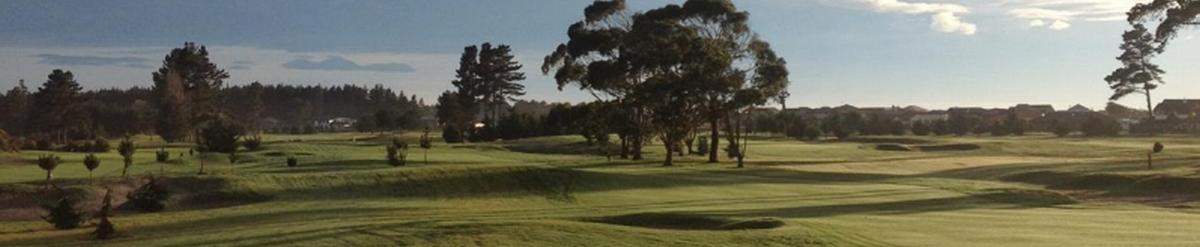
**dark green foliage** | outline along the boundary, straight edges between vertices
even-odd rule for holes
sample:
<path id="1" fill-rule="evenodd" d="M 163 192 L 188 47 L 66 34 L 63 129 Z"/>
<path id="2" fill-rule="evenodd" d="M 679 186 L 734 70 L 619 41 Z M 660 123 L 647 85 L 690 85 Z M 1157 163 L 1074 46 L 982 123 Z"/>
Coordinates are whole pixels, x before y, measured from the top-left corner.
<path id="1" fill-rule="evenodd" d="M 696 140 L 702 145 L 698 145 L 697 148 L 696 153 L 700 155 L 707 155 L 709 151 L 709 145 L 705 145 L 707 144 L 709 140 L 707 136 L 701 136 Z"/>
<path id="2" fill-rule="evenodd" d="M 107 140 L 102 138 L 99 138 L 95 140 L 94 139 L 92 151 L 90 152 L 102 153 L 106 153 L 110 151 L 111 149 L 110 143 Z"/>
<path id="3" fill-rule="evenodd" d="M 957 136 L 964 136 L 977 130 L 980 124 L 981 120 L 978 116 L 956 113 L 950 114 L 950 118 L 946 121 L 947 133 L 956 135 Z M 987 133 L 986 128 L 985 131 L 979 133 Z"/>
<path id="4" fill-rule="evenodd" d="M 224 119 L 219 119 L 209 123 L 201 129 L 200 136 L 198 142 L 199 146 L 207 148 L 208 152 L 230 153 L 234 152 L 238 147 L 238 141 L 245 131 L 244 127 L 234 122 Z"/>
<path id="5" fill-rule="evenodd" d="M 171 141 L 177 141 L 186 136 L 191 129 L 193 124 L 204 124 L 217 118 L 219 110 L 216 104 L 217 94 L 223 85 L 223 80 L 229 78 L 229 74 L 210 61 L 206 47 L 188 42 L 181 48 L 175 48 L 163 59 L 162 67 L 151 75 L 154 83 L 155 104 L 159 106 L 159 123 L 156 129 L 164 140 Z"/>
<path id="6" fill-rule="evenodd" d="M 422 149 L 424 149 L 424 161 L 427 166 L 428 164 L 428 151 L 432 148 L 433 144 L 433 139 L 430 133 L 430 128 L 425 128 L 419 140 L 419 144 Z"/>
<path id="7" fill-rule="evenodd" d="M 156 162 L 163 163 L 167 162 L 168 161 L 170 157 L 170 153 L 163 148 L 156 152 Z"/>
<path id="8" fill-rule="evenodd" d="M 18 140 L 14 139 L 8 135 L 9 134 L 2 129 L 0 129 L 0 153 L 7 152 L 20 152 L 22 143 L 18 143 Z"/>
<path id="9" fill-rule="evenodd" d="M 932 132 L 930 125 L 923 121 L 915 121 L 912 125 L 911 132 L 912 130 L 913 135 L 922 136 L 926 136 L 930 135 Z"/>
<path id="10" fill-rule="evenodd" d="M 1074 129 L 1064 122 L 1060 122 L 1056 121 L 1051 126 L 1051 131 L 1054 131 L 1054 134 L 1058 137 L 1067 137 L 1067 135 L 1071 133 L 1069 132 L 1074 132 Z"/>
<path id="11" fill-rule="evenodd" d="M 804 128 L 804 134 L 806 139 L 811 141 L 815 141 L 820 139 L 820 137 L 824 135 L 823 131 L 818 127 L 814 125 L 809 125 Z"/>
<path id="12" fill-rule="evenodd" d="M 1117 58 L 1123 66 L 1117 69 L 1104 78 L 1110 88 L 1114 93 L 1109 99 L 1113 101 L 1118 100 L 1130 94 L 1137 93 L 1145 96 L 1147 109 L 1151 109 L 1148 113 L 1148 121 L 1153 120 L 1151 92 L 1164 82 L 1161 76 L 1167 73 L 1156 64 L 1150 62 L 1161 50 L 1155 43 L 1155 37 L 1141 24 L 1134 24 L 1133 29 L 1122 34 L 1123 42 L 1119 47 L 1124 52 Z"/>
<path id="13" fill-rule="evenodd" d="M 116 232 L 115 227 L 109 219 L 112 213 L 111 210 L 111 190 L 107 190 L 101 208 L 96 216 L 100 219 L 95 230 L 91 233 L 93 237 L 102 240 L 110 239 L 114 237 Z"/>
<path id="14" fill-rule="evenodd" d="M 402 166 L 406 165 L 407 159 L 408 144 L 400 139 L 394 139 L 391 144 L 386 147 L 388 163 L 393 166 Z"/>
<path id="15" fill-rule="evenodd" d="M 948 121 L 944 120 L 936 120 L 931 122 L 930 127 L 930 132 L 935 135 L 940 136 L 950 134 L 950 130 Z"/>
<path id="16" fill-rule="evenodd" d="M 462 132 L 457 129 L 454 125 L 444 125 L 442 133 L 443 140 L 447 143 L 463 143 L 464 139 L 462 135 Z"/>
<path id="17" fill-rule="evenodd" d="M 46 172 L 46 183 L 49 184 L 52 178 L 52 173 L 54 169 L 58 166 L 62 159 L 57 156 L 52 154 L 46 155 L 40 155 L 37 161 L 37 165 Z"/>
<path id="18" fill-rule="evenodd" d="M 1121 129 L 1120 124 L 1113 118 L 1105 116 L 1091 116 L 1082 124 L 1081 129 L 1085 136 L 1091 137 L 1110 136 L 1118 136 Z"/>
<path id="19" fill-rule="evenodd" d="M 54 205 L 42 205 L 43 209 L 48 211 L 47 215 L 42 216 L 42 219 L 53 225 L 54 229 L 73 229 L 79 227 L 85 219 L 85 215 L 75 207 L 76 201 L 70 197 L 64 196 L 58 200 Z"/>
<path id="20" fill-rule="evenodd" d="M 150 177 L 147 183 L 144 184 L 127 195 L 128 203 L 141 212 L 158 212 L 164 210 L 166 206 L 166 202 L 171 196 L 170 192 L 160 180 L 154 177 Z"/>
<path id="21" fill-rule="evenodd" d="M 89 172 L 89 178 L 91 178 L 93 171 L 100 166 L 101 162 L 99 158 L 93 154 L 89 154 L 84 158 L 83 163 L 85 167 Z"/>
<path id="22" fill-rule="evenodd" d="M 33 109 L 30 113 L 31 126 L 38 132 L 50 136 L 58 142 L 63 143 L 67 141 L 67 131 L 79 127 L 81 122 L 71 117 L 80 115 L 78 105 L 81 100 L 80 93 L 82 89 L 71 72 L 57 69 L 48 75 L 48 79 L 38 91 L 33 94 L 34 103 Z"/>
<path id="23" fill-rule="evenodd" d="M 1161 142 L 1156 142 L 1153 147 L 1152 150 L 1154 153 L 1159 153 L 1163 151 L 1165 147 Z"/>
<path id="24" fill-rule="evenodd" d="M 126 138 L 122 140 L 118 147 L 118 153 L 123 157 L 123 161 L 124 165 L 122 169 L 122 177 L 127 176 L 128 170 L 131 165 L 132 167 L 133 160 L 133 156 L 136 150 L 136 147 L 133 141 L 127 136 Z"/>
<path id="25" fill-rule="evenodd" d="M 229 154 L 227 157 L 229 161 L 230 164 L 237 164 L 240 159 L 235 149 L 235 151 L 230 153 Z"/>
<path id="26" fill-rule="evenodd" d="M 257 135 L 256 135 L 249 137 L 245 138 L 242 142 L 243 146 L 244 147 L 248 150 L 255 151 L 253 150 L 258 150 L 263 147 L 262 146 L 262 140 L 261 136 Z"/>
<path id="27" fill-rule="evenodd" d="M 991 126 L 990 131 L 991 135 L 994 136 L 1006 136 L 1011 134 L 1005 123 L 1001 123 L 999 122 L 988 126 Z"/>
<path id="28" fill-rule="evenodd" d="M 288 167 L 294 167 L 298 166 L 298 159 L 294 157 L 288 157 L 286 161 Z"/>

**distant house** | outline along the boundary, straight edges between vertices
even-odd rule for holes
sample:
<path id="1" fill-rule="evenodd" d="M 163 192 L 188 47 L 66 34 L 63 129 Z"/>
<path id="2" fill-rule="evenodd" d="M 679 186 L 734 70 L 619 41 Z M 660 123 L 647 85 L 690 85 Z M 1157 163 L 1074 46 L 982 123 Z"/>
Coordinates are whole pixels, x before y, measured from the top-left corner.
<path id="1" fill-rule="evenodd" d="M 917 123 L 929 124 L 936 121 L 947 121 L 950 116 L 948 112 L 942 111 L 930 111 L 932 112 L 920 113 L 914 115 L 908 119 L 908 123 L 910 126 Z"/>
<path id="2" fill-rule="evenodd" d="M 1194 99 L 1168 99 L 1158 104 L 1154 110 L 1154 115 L 1156 119 L 1162 120 L 1174 118 L 1175 119 L 1191 119 L 1196 117 L 1200 111 L 1200 100 Z"/>
<path id="3" fill-rule="evenodd" d="M 1017 118 L 1026 121 L 1033 121 L 1040 118 L 1045 117 L 1046 113 L 1056 112 L 1053 106 L 1046 104 L 1032 105 L 1034 104 L 1019 104 L 1015 106 L 1010 108 L 1009 107 L 1009 111 L 1015 114 Z"/>
<path id="4" fill-rule="evenodd" d="M 1087 107 L 1083 106 L 1079 104 L 1076 104 L 1068 109 L 1067 111 L 1069 112 L 1082 113 L 1088 113 L 1093 112 L 1093 110 Z"/>
<path id="5" fill-rule="evenodd" d="M 322 130 L 334 132 L 340 132 L 351 131 L 355 130 L 355 125 L 357 124 L 358 120 L 352 118 L 342 117 L 336 117 L 326 120 L 322 121 L 318 121 L 314 123 L 315 127 Z"/>

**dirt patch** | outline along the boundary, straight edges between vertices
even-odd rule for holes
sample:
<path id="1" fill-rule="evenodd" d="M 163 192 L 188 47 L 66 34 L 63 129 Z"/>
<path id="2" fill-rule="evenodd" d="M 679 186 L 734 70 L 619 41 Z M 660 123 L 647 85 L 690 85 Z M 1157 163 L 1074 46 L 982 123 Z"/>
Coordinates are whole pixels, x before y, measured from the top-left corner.
<path id="1" fill-rule="evenodd" d="M 46 213 L 40 206 L 55 201 L 63 197 L 69 197 L 79 201 L 78 207 L 88 213 L 99 209 L 107 189 L 111 189 L 113 204 L 119 211 L 132 212 L 128 207 L 123 205 L 127 200 L 126 195 L 145 182 L 143 178 L 131 178 L 129 179 L 112 180 L 90 184 L 68 184 L 56 189 L 47 189 L 41 184 L 14 184 L 0 185 L 0 220 L 39 220 L 42 215 Z M 225 180 L 217 178 L 200 178 L 187 177 L 183 178 L 168 178 L 163 180 L 173 194 L 167 204 L 167 211 L 203 209 L 241 205 L 269 200 L 269 197 L 247 192 L 229 191 Z"/>
<path id="2" fill-rule="evenodd" d="M 640 213 L 588 219 L 583 220 L 589 222 L 647 228 L 677 230 L 743 230 L 766 229 L 778 228 L 786 224 L 778 218 L 759 218 L 744 220 L 736 220 L 724 218 L 681 213 Z"/>

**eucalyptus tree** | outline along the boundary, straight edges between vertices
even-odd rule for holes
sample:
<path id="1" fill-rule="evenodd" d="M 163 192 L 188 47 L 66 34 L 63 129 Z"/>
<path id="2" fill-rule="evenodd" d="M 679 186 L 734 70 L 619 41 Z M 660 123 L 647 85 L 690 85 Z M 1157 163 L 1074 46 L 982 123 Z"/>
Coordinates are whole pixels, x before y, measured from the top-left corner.
<path id="1" fill-rule="evenodd" d="M 569 26 L 567 30 L 568 41 L 558 46 L 554 52 L 546 56 L 541 71 L 548 75 L 552 73 L 560 90 L 573 84 L 582 90 L 588 92 L 598 101 L 611 102 L 624 110 L 623 116 L 629 125 L 619 129 L 618 134 L 622 143 L 621 157 L 642 160 L 642 147 L 651 131 L 648 108 L 634 96 L 636 89 L 649 77 L 640 71 L 632 70 L 628 59 L 627 36 L 632 30 L 634 13 L 628 10 L 624 0 L 596 1 L 584 9 L 584 19 Z"/>

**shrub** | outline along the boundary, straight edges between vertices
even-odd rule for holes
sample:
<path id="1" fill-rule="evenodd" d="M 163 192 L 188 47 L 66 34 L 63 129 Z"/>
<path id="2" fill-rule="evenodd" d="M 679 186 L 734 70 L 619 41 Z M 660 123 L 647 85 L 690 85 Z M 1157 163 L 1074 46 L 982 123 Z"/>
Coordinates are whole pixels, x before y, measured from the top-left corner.
<path id="1" fill-rule="evenodd" d="M 219 119 L 208 124 L 200 130 L 199 146 L 207 148 L 205 151 L 211 152 L 230 153 L 235 151 L 238 147 L 238 141 L 245 131 L 240 125 L 231 121 L 223 119 Z"/>
<path id="2" fill-rule="evenodd" d="M 54 205 L 42 205 L 43 208 L 48 211 L 48 215 L 42 216 L 44 220 L 53 225 L 55 229 L 73 229 L 79 227 L 84 220 L 84 216 L 83 213 L 75 208 L 76 201 L 70 197 L 64 196 L 57 201 Z"/>
<path id="3" fill-rule="evenodd" d="M 123 140 L 122 140 L 118 147 L 118 153 L 123 157 L 123 161 L 124 165 L 122 171 L 122 177 L 127 176 L 128 168 L 132 165 L 133 161 L 133 155 L 136 150 L 135 144 L 127 137 Z"/>
<path id="4" fill-rule="evenodd" d="M 293 157 L 288 157 L 286 162 L 288 167 L 294 167 L 298 166 L 298 162 L 297 158 Z"/>
<path id="5" fill-rule="evenodd" d="M 242 143 L 244 147 L 248 150 L 258 150 L 260 149 L 262 144 L 262 140 L 261 136 L 257 135 L 255 135 L 244 139 Z"/>
<path id="6" fill-rule="evenodd" d="M 389 164 L 393 166 L 402 166 L 406 164 L 408 145 L 404 142 L 398 139 L 394 139 L 392 144 L 387 147 L 387 159 Z"/>
<path id="7" fill-rule="evenodd" d="M 49 155 L 43 155 L 39 156 L 37 163 L 40 168 L 46 171 L 46 183 L 49 184 L 52 178 L 52 173 L 54 169 L 58 166 L 62 159 L 52 154 Z"/>
<path id="8" fill-rule="evenodd" d="M 1085 135 L 1089 137 L 1110 136 L 1118 136 L 1121 129 L 1120 124 L 1114 119 L 1110 117 L 1093 116 L 1084 122 L 1081 128 Z"/>
<path id="9" fill-rule="evenodd" d="M 110 151 L 111 149 L 110 143 L 106 140 L 102 138 L 97 138 L 99 139 L 94 140 L 91 150 L 88 151 L 92 152 L 101 153 L 106 153 Z"/>
<path id="10" fill-rule="evenodd" d="M 144 212 L 158 212 L 164 210 L 166 206 L 165 203 L 169 198 L 170 194 L 169 190 L 154 177 L 150 177 L 148 182 L 127 195 L 128 201 L 135 209 Z"/>
<path id="11" fill-rule="evenodd" d="M 814 125 L 810 125 L 806 127 L 804 132 L 807 139 L 813 141 L 817 140 L 822 136 L 824 135 L 823 131 L 818 127 Z"/>
<path id="12" fill-rule="evenodd" d="M 100 162 L 101 162 L 99 158 L 93 154 L 88 154 L 84 159 L 83 163 L 84 163 L 85 167 L 89 172 L 89 180 L 91 180 L 93 171 L 100 166 Z"/>
<path id="13" fill-rule="evenodd" d="M 11 138 L 4 130 L 0 129 L 0 152 L 19 152 L 23 143 L 16 139 Z"/>
<path id="14" fill-rule="evenodd" d="M 40 150 L 49 151 L 53 149 L 53 144 L 48 140 L 42 139 L 40 139 L 36 141 L 36 150 Z"/>
<path id="15" fill-rule="evenodd" d="M 921 136 L 926 136 L 931 134 L 932 132 L 930 126 L 924 122 L 920 121 L 915 121 L 912 125 L 912 126 L 911 130 L 914 135 Z"/>
<path id="16" fill-rule="evenodd" d="M 447 143 L 463 143 L 463 139 L 462 132 L 452 125 L 446 125 L 443 129 L 442 134 L 443 140 Z"/>
<path id="17" fill-rule="evenodd" d="M 697 154 L 702 155 L 707 155 L 709 151 L 709 141 L 707 136 L 700 136 L 698 139 L 698 143 L 701 144 L 697 146 L 697 151 L 696 149 Z"/>
<path id="18" fill-rule="evenodd" d="M 156 152 L 156 161 L 160 163 L 164 163 L 168 161 L 170 157 L 170 153 L 165 150 L 165 148 L 161 148 L 160 150 Z"/>
<path id="19" fill-rule="evenodd" d="M 843 140 L 849 138 L 853 133 L 845 128 L 843 127 L 838 127 L 833 130 L 833 132 L 834 136 L 841 140 Z"/>
<path id="20" fill-rule="evenodd" d="M 111 190 L 107 190 L 101 208 L 97 214 L 97 216 L 100 220 L 95 230 L 91 233 L 93 237 L 101 240 L 112 239 L 115 235 L 115 228 L 109 219 L 111 212 Z"/>

